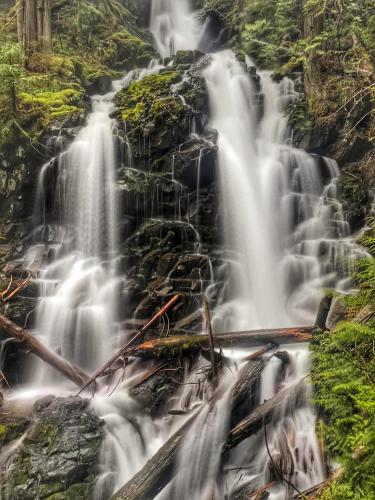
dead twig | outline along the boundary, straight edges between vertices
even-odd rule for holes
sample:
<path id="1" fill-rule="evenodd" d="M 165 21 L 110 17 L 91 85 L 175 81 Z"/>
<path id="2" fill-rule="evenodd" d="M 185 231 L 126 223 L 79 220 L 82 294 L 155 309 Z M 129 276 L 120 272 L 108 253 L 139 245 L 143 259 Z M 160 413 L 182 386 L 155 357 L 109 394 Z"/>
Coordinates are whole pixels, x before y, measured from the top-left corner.
<path id="1" fill-rule="evenodd" d="M 85 383 L 77 394 L 77 396 L 81 394 L 85 389 L 95 382 L 97 378 L 101 377 L 118 359 L 126 357 L 128 353 L 129 348 L 133 346 L 137 340 L 139 340 L 159 319 L 163 317 L 166 312 L 182 297 L 179 295 L 175 295 L 170 299 L 168 303 L 164 306 L 132 337 L 128 343 L 115 354 L 112 357 L 112 358 L 96 371 L 94 375 Z"/>

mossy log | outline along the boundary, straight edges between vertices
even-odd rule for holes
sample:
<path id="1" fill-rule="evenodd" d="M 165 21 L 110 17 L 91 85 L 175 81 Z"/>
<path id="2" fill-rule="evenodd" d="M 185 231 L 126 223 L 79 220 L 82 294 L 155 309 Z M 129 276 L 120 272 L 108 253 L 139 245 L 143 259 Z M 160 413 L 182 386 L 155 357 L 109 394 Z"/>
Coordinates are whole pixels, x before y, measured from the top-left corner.
<path id="1" fill-rule="evenodd" d="M 155 497 L 170 481 L 173 477 L 177 460 L 179 450 L 185 436 L 199 413 L 199 412 L 188 419 L 175 434 L 172 435 L 167 441 L 133 478 L 111 497 L 111 500 L 149 500 Z M 238 403 L 239 405 L 248 394 L 251 387 L 258 383 L 263 366 L 262 361 L 250 361 L 245 365 L 240 374 L 239 379 L 232 391 L 232 405 L 234 411 Z"/>
<path id="2" fill-rule="evenodd" d="M 228 346 L 244 346 L 249 347 L 263 343 L 282 344 L 304 342 L 308 342 L 311 340 L 314 327 L 299 327 L 275 329 L 249 331 L 215 334 L 213 337 L 215 347 Z M 132 356 L 143 357 L 165 356 L 178 355 L 185 351 L 197 348 L 209 346 L 209 335 L 177 335 L 164 338 L 152 339 L 146 341 L 129 350 L 128 354 Z"/>
<path id="3" fill-rule="evenodd" d="M 4 316 L 0 314 L 0 329 L 23 344 L 28 350 L 54 368 L 67 378 L 80 387 L 89 380 L 90 377 L 78 367 L 71 364 L 51 351 L 36 338 L 27 331 L 20 327 Z"/>

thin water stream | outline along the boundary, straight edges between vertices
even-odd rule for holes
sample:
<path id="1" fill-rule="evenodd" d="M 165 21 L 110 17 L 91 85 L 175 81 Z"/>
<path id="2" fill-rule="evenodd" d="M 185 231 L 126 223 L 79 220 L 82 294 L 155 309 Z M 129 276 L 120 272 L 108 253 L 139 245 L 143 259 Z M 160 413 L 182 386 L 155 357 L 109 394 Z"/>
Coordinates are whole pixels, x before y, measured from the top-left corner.
<path id="1" fill-rule="evenodd" d="M 223 232 L 223 252 L 231 268 L 230 279 L 213 312 L 214 331 L 234 331 L 311 324 L 315 317 L 323 289 L 329 287 L 349 292 L 347 257 L 354 257 L 359 251 L 350 238 L 350 231 L 336 196 L 337 166 L 332 160 L 314 157 L 290 146 L 285 112 L 287 105 L 296 98 L 293 82 L 287 79 L 276 84 L 269 72 L 260 72 L 263 107 L 261 114 L 258 105 L 259 89 L 255 88 L 246 64 L 240 63 L 230 50 L 212 54 L 210 63 L 204 72 L 210 98 L 210 126 L 218 131 L 220 203 Z M 111 118 L 114 92 L 151 72 L 158 71 L 162 66 L 154 64 L 147 70 L 132 72 L 113 85 L 113 93 L 92 97 L 92 111 L 85 126 L 67 150 L 62 152 L 57 162 L 46 165 L 41 171 L 37 219 L 47 233 L 52 230 L 45 223 L 45 180 L 48 169 L 56 168 L 55 212 L 58 216 L 53 230 L 51 262 L 40 275 L 41 299 L 37 310 L 36 333 L 49 347 L 91 373 L 119 347 L 120 331 L 117 302 L 122 282 L 117 270 L 118 238 L 118 202 L 116 192 L 116 122 Z M 224 350 L 229 364 L 222 374 L 216 391 L 207 381 L 200 381 L 196 392 L 198 366 L 186 371 L 185 382 L 174 402 L 174 410 L 198 409 L 199 414 L 181 447 L 174 479 L 159 495 L 159 499 L 228 499 L 244 482 L 256 478 L 263 484 L 278 480 L 270 490 L 272 499 L 292 498 L 291 485 L 276 478 L 269 454 L 277 461 L 290 483 L 302 490 L 323 480 L 325 471 L 315 432 L 315 414 L 309 402 L 309 387 L 306 382 L 301 399 L 286 402 L 276 421 L 268 423 L 266 433 L 262 431 L 244 441 L 230 452 L 224 471 L 220 453 L 230 427 L 231 408 L 230 395 L 243 365 L 241 359 L 253 350 Z M 167 415 L 152 421 L 129 395 L 127 386 L 145 369 L 135 362 L 127 366 L 115 393 L 105 388 L 91 402 L 105 422 L 105 435 L 100 458 L 100 474 L 94 494 L 96 500 L 106 499 L 134 475 L 182 423 L 184 419 Z M 188 0 L 152 0 L 151 31 L 161 58 L 168 57 L 180 49 L 198 49 L 204 30 Z M 280 391 L 304 379 L 310 370 L 308 344 L 294 348 L 280 345 L 278 358 L 272 352 L 263 356 L 264 368 L 255 400 L 259 405 Z M 52 389 L 55 394 L 69 395 L 73 389 L 37 361 L 32 367 L 32 383 L 16 396 L 33 398 Z M 38 245 L 30 249 L 28 258 L 31 266 L 39 251 Z"/>

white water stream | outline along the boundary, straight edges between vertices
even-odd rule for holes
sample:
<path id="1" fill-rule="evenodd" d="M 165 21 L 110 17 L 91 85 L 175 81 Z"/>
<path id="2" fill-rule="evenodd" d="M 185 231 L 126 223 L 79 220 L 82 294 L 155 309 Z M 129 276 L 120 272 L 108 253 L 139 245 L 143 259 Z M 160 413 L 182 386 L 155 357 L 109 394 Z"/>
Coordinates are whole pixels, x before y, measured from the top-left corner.
<path id="1" fill-rule="evenodd" d="M 329 287 L 348 290 L 346 258 L 358 251 L 350 239 L 349 229 L 336 196 L 337 165 L 331 160 L 313 157 L 288 145 L 285 108 L 296 96 L 291 80 L 275 83 L 268 72 L 260 72 L 264 105 L 261 120 L 256 103 L 257 91 L 244 64 L 240 64 L 230 50 L 212 55 L 211 63 L 204 72 L 210 96 L 211 126 L 219 132 L 219 170 L 224 252 L 231 269 L 231 276 L 214 312 L 213 323 L 215 332 L 309 324 L 314 320 L 323 289 Z M 116 258 L 118 251 L 117 226 L 115 122 L 110 117 L 113 108 L 113 92 L 92 98 L 92 111 L 85 126 L 68 149 L 60 155 L 57 167 L 56 213 L 60 215 L 59 226 L 54 228 L 53 260 L 40 277 L 42 295 L 37 313 L 36 334 L 55 351 L 90 372 L 100 366 L 122 342 L 118 317 L 117 302 L 122 282 L 117 273 Z M 213 401 L 211 386 L 203 381 L 198 393 L 191 389 L 197 382 L 196 368 L 189 372 L 177 400 L 180 411 L 201 405 L 201 411 L 180 450 L 175 479 L 157 497 L 165 500 L 224 499 L 250 478 L 258 477 L 263 485 L 277 478 L 279 483 L 270 489 L 272 499 L 292 498 L 293 491 L 276 477 L 268 455 L 263 431 L 241 443 L 229 454 L 227 470 L 223 473 L 220 452 L 230 426 L 230 390 L 236 382 L 242 363 L 238 359 L 252 352 L 248 350 L 224 351 L 232 359 L 230 369 L 225 369 Z M 105 421 L 105 438 L 101 453 L 101 471 L 94 494 L 96 500 L 107 498 L 134 475 L 173 432 L 181 420 L 168 418 L 153 422 L 129 396 L 125 386 L 143 370 L 135 363 L 125 368 L 124 381 L 112 395 L 105 391 L 96 395 L 92 403 Z M 308 402 L 308 386 L 303 401 L 286 405 L 276 421 L 267 426 L 269 448 L 272 456 L 288 462 L 281 468 L 297 488 L 304 489 L 324 479 L 324 469 L 314 430 L 316 418 Z M 180 49 L 198 49 L 203 29 L 188 0 L 152 0 L 151 29 L 159 55 L 164 59 Z M 296 348 L 282 347 L 283 361 L 271 354 L 264 356 L 265 366 L 256 400 L 261 403 L 304 378 L 309 372 L 308 345 Z M 26 390 L 31 398 L 47 392 L 70 394 L 74 390 L 39 362 L 32 366 L 33 382 Z M 53 166 L 49 164 L 42 170 L 39 191 L 41 212 L 36 218 L 45 223 L 43 202 L 46 171 Z M 114 90 L 144 76 L 146 71 L 132 73 L 114 84 Z M 29 259 L 34 259 L 39 248 L 30 249 Z"/>
<path id="2" fill-rule="evenodd" d="M 193 50 L 198 49 L 200 40 L 202 35 L 202 28 L 196 13 L 192 8 L 189 0 L 159 0 L 152 1 L 150 29 L 154 39 L 156 49 L 162 58 L 168 57 L 180 50 Z"/>

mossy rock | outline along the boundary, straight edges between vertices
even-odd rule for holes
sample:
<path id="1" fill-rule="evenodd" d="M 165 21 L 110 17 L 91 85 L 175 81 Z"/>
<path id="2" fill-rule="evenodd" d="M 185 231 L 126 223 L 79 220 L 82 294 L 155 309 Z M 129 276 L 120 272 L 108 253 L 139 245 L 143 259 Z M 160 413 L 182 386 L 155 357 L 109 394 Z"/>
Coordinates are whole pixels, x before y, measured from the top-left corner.
<path id="1" fill-rule="evenodd" d="M 162 123 L 171 124 L 178 120 L 183 109 L 183 105 L 179 99 L 171 95 L 171 85 L 181 81 L 182 75 L 177 71 L 166 71 L 166 72 L 147 76 L 141 80 L 120 91 L 116 96 L 116 103 L 119 109 L 119 115 L 122 120 L 126 121 L 127 125 L 130 129 L 141 126 L 151 129 L 157 126 L 158 122 Z"/>
<path id="2" fill-rule="evenodd" d="M 6 480 L 7 490 L 11 498 L 15 497 L 23 500 L 47 498 L 58 500 L 89 499 L 96 478 L 102 434 L 101 422 L 95 415 L 89 407 L 89 401 L 78 398 L 57 398 L 50 396 L 39 401 L 34 405 L 30 424 L 27 428 L 22 447 L 16 451 L 8 471 Z"/>
<path id="3" fill-rule="evenodd" d="M 14 416 L 0 415 L 0 449 L 7 444 L 16 439 L 20 438 L 25 431 L 29 423 L 28 419 Z"/>
<path id="4" fill-rule="evenodd" d="M 102 60 L 104 64 L 114 69 L 123 70 L 130 70 L 136 67 L 145 67 L 156 55 L 156 54 L 151 44 L 138 37 L 133 35 L 126 31 L 120 31 L 109 36 L 104 42 Z"/>

